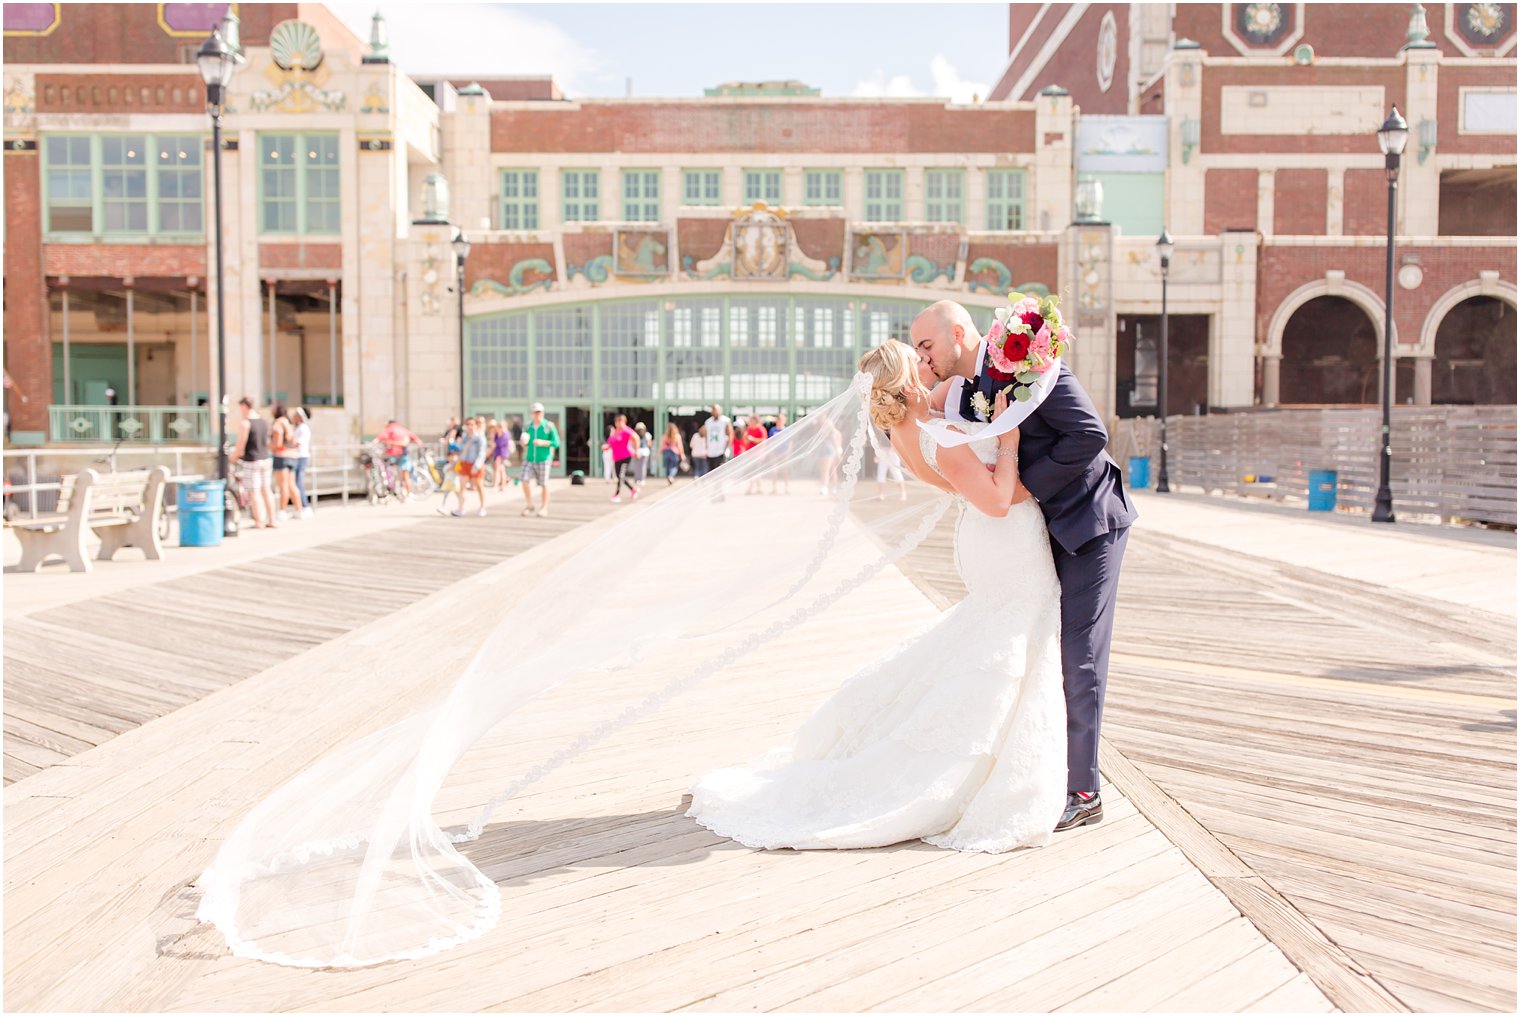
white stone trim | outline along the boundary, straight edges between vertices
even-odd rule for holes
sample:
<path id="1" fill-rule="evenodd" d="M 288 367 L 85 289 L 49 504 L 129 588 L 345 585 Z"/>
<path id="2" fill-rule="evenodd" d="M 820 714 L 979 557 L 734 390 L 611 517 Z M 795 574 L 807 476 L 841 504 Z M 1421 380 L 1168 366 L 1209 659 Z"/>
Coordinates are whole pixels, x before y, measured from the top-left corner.
<path id="1" fill-rule="evenodd" d="M 1050 3 L 1042 3 L 1039 10 L 1009 56 L 994 82 L 994 86 L 1003 79 L 1015 65 L 1022 54 L 1027 41 L 1034 33 L 1052 6 Z M 1014 101 L 1008 99 L 998 101 Z"/>
<path id="2" fill-rule="evenodd" d="M 1314 299 L 1324 296 L 1335 296 L 1347 299 L 1361 307 L 1368 315 L 1374 325 L 1380 360 L 1383 346 L 1385 303 L 1371 290 L 1362 284 L 1346 280 L 1343 272 L 1329 270 L 1323 278 L 1309 282 L 1290 293 L 1278 306 L 1269 322 L 1263 355 L 1282 358 L 1283 352 L 1283 335 L 1287 323 L 1298 309 Z M 1395 322 L 1394 331 L 1395 356 L 1400 355 L 1397 340 L 1397 326 Z"/>
<path id="3" fill-rule="evenodd" d="M 1289 5 L 1293 8 L 1294 18 L 1294 28 L 1275 49 L 1254 47 L 1236 34 L 1233 22 L 1233 4 L 1221 4 L 1222 33 L 1226 40 L 1243 55 L 1256 58 L 1285 55 L 1303 36 L 1305 29 L 1305 3 L 1300 2 Z"/>
<path id="4" fill-rule="evenodd" d="M 1501 57 L 1513 50 L 1520 35 L 1512 29 L 1510 39 L 1504 46 L 1486 49 L 1475 49 L 1470 45 L 1457 27 L 1455 19 L 1459 8 L 1465 10 L 1469 5 L 1453 3 L 1443 4 L 1446 15 L 1442 21 L 1444 34 L 1448 41 L 1466 56 L 1476 58 L 1486 58 Z"/>
<path id="5" fill-rule="evenodd" d="M 1433 304 L 1422 325 L 1416 355 L 1434 358 L 1436 337 L 1440 325 L 1446 315 L 1457 306 L 1468 299 L 1479 296 L 1492 296 L 1508 302 L 1512 307 L 1520 306 L 1517 302 L 1517 287 L 1513 284 L 1499 279 L 1497 271 L 1485 271 L 1480 273 L 1480 278 L 1455 286 Z"/>
<path id="6" fill-rule="evenodd" d="M 1266 247 L 1386 247 L 1387 239 L 1386 234 L 1361 235 L 1362 234 L 1337 236 L 1297 235 L 1273 235 Z M 1422 236 L 1399 234 L 1395 236 L 1396 247 L 1411 246 L 1445 248 L 1468 248 L 1485 247 L 1514 249 L 1516 245 L 1515 237 L 1491 236 Z"/>
<path id="7" fill-rule="evenodd" d="M 1070 7 L 1040 50 L 1026 66 L 1024 72 L 1011 88 L 1009 94 L 1010 100 L 1014 101 L 1028 89 L 1039 74 L 1064 43 L 1072 30 L 1091 5 L 1087 3 L 1074 3 Z"/>

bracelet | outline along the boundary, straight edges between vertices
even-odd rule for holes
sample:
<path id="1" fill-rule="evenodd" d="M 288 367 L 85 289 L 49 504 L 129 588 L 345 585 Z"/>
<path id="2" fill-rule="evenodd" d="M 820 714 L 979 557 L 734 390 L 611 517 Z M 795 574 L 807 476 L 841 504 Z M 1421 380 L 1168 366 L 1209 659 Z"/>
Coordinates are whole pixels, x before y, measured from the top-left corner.
<path id="1" fill-rule="evenodd" d="M 1010 458 L 1014 460 L 1016 465 L 1018 458 L 1018 452 L 1017 448 L 1009 449 L 1000 447 L 996 452 L 997 458 Z"/>

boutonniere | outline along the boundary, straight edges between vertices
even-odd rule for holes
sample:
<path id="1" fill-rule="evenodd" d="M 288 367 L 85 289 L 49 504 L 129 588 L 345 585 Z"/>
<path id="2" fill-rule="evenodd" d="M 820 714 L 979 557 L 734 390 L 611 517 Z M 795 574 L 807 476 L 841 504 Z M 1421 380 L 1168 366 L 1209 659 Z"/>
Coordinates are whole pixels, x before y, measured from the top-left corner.
<path id="1" fill-rule="evenodd" d="M 971 404 L 979 420 L 986 422 L 991 421 L 992 411 L 992 405 L 984 393 L 977 391 L 971 397 Z"/>

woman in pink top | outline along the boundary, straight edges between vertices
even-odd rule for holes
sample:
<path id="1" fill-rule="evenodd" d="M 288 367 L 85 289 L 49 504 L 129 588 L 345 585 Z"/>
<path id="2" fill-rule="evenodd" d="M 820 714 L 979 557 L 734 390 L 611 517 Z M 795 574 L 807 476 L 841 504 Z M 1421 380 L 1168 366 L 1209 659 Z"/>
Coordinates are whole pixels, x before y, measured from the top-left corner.
<path id="1" fill-rule="evenodd" d="M 609 437 L 606 447 L 611 451 L 617 485 L 615 492 L 610 500 L 614 503 L 620 503 L 622 487 L 626 483 L 630 491 L 630 500 L 637 499 L 638 489 L 629 477 L 639 439 L 635 431 L 627 426 L 626 415 L 620 414 L 614 418 L 613 432 Z"/>

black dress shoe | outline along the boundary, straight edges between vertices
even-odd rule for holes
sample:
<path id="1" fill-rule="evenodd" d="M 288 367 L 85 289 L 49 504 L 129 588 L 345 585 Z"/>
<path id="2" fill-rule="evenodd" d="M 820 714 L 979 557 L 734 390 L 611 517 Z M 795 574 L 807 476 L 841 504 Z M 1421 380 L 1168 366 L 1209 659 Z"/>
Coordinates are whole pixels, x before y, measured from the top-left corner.
<path id="1" fill-rule="evenodd" d="M 1059 832 L 1080 826 L 1100 823 L 1103 816 L 1103 811 L 1100 796 L 1097 792 L 1084 801 L 1076 792 L 1069 792 L 1066 807 L 1061 818 L 1054 831 Z"/>

